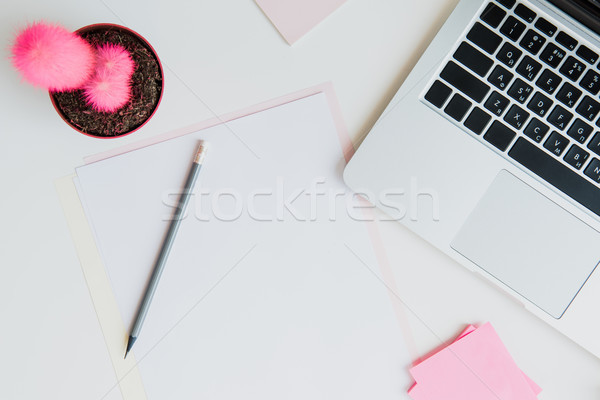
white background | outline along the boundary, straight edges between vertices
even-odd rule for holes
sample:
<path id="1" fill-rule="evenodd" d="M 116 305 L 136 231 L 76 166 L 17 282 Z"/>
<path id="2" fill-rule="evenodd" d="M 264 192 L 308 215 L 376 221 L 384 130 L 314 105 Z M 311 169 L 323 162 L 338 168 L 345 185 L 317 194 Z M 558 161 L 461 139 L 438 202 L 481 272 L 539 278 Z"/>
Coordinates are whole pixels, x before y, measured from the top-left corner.
<path id="1" fill-rule="evenodd" d="M 333 81 L 350 134 L 358 142 L 372 125 L 453 8 L 455 0 L 351 0 L 292 47 L 288 46 L 252 0 L 142 1 L 53 1 L 3 0 L 0 18 L 0 177 L 0 399 L 102 399 L 119 399 L 118 390 L 109 391 L 116 380 L 54 187 L 54 180 L 73 172 L 85 156 L 151 136 L 326 81 Z M 39 19 L 58 22 L 73 30 L 91 23 L 110 22 L 126 25 L 144 35 L 157 50 L 165 68 L 167 85 L 159 112 L 141 131 L 119 140 L 98 140 L 80 135 L 65 125 L 54 111 L 46 93 L 22 83 L 7 59 L 9 45 L 17 28 Z M 466 324 L 491 321 L 520 367 L 544 389 L 540 399 L 600 399 L 600 361 L 526 312 L 519 304 L 454 263 L 397 224 L 389 223 L 382 225 L 383 237 L 397 281 L 399 294 L 418 318 L 407 309 L 401 322 L 410 333 L 407 344 L 416 357 L 424 354 L 444 340 L 453 338 Z M 398 398 L 409 398 L 401 391 Z"/>

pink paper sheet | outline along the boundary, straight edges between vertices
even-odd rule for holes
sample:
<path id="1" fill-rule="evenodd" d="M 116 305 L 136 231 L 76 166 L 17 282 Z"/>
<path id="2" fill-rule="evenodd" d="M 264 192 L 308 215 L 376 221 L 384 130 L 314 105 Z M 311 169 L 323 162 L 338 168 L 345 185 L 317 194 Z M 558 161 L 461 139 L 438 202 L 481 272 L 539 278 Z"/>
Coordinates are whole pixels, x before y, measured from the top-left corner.
<path id="1" fill-rule="evenodd" d="M 256 2 L 287 42 L 291 45 L 343 4 L 347 0 L 256 0 Z"/>
<path id="2" fill-rule="evenodd" d="M 472 326 L 467 327 L 451 345 L 441 350 L 413 367 L 410 371 L 416 383 L 409 391 L 410 396 L 416 400 L 436 400 L 442 398 L 449 400 L 457 399 L 466 400 L 534 400 L 541 391 L 540 387 L 528 377 L 518 368 L 491 325 L 487 323 L 479 328 Z"/>

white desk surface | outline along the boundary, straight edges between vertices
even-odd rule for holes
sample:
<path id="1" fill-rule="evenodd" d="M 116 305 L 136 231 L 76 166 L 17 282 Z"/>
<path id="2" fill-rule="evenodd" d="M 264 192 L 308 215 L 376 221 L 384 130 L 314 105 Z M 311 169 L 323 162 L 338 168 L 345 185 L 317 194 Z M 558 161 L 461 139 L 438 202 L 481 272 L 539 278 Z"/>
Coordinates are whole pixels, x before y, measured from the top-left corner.
<path id="1" fill-rule="evenodd" d="M 53 181 L 73 172 L 86 156 L 177 128 L 326 81 L 333 81 L 350 134 L 358 142 L 385 106 L 453 8 L 457 0 L 351 0 L 292 47 L 288 46 L 252 0 L 142 1 L 89 0 L 79 1 L 4 0 L 0 20 L 1 57 L 0 62 L 0 175 L 1 179 L 0 222 L 0 399 L 120 399 L 119 390 L 110 390 L 116 379 L 55 189 Z M 7 59 L 9 44 L 16 29 L 38 19 L 59 22 L 73 30 L 90 23 L 109 22 L 124 24 L 144 35 L 158 51 L 166 71 L 166 90 L 158 114 L 141 131 L 119 140 L 98 140 L 80 135 L 65 125 L 53 109 L 46 93 L 22 83 Z M 544 388 L 540 400 L 600 399 L 600 361 L 525 311 L 516 302 L 456 264 L 399 225 L 390 223 L 381 227 L 401 297 L 420 318 L 407 311 L 403 322 L 410 331 L 409 346 L 417 357 L 439 345 L 436 336 L 449 340 L 467 324 L 491 321 L 520 367 Z M 403 391 L 398 398 L 409 398 Z"/>

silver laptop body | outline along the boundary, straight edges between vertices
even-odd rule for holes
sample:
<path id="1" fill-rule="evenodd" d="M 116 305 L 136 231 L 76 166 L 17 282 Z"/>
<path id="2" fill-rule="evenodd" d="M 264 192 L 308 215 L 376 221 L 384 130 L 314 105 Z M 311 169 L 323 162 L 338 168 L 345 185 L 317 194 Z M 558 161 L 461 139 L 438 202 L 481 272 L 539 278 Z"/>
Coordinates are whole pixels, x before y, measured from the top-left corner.
<path id="1" fill-rule="evenodd" d="M 600 49 L 599 21 L 600 7 L 588 0 L 567 1 L 461 0 L 363 142 L 344 171 L 347 185 L 468 269 L 480 272 L 523 303 L 528 309 L 595 355 L 600 358 L 600 268 L 595 268 L 600 260 Z M 400 193 L 417 201 L 401 206 L 394 203 L 392 193 Z"/>

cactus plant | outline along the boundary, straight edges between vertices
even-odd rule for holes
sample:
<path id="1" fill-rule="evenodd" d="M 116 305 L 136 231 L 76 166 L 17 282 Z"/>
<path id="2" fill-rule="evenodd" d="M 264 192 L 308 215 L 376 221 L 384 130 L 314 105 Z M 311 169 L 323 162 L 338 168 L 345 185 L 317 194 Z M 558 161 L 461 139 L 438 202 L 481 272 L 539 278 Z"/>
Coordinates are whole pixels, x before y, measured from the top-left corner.
<path id="1" fill-rule="evenodd" d="M 86 26 L 73 33 L 58 25 L 38 22 L 26 27 L 18 33 L 11 48 L 12 62 L 25 81 L 48 90 L 54 107 L 63 120 L 76 130 L 89 136 L 107 138 L 122 136 L 139 129 L 153 116 L 160 102 L 163 91 L 163 72 L 157 55 L 152 46 L 137 33 L 125 27 L 112 24 L 97 24 Z"/>

